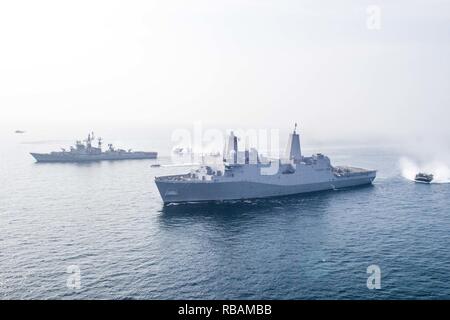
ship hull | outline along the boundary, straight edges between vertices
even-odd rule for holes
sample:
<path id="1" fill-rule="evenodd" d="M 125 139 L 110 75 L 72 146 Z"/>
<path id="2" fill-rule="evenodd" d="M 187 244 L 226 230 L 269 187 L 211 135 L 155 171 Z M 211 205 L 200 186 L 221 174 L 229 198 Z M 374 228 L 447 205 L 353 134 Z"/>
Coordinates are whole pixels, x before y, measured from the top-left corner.
<path id="1" fill-rule="evenodd" d="M 155 181 L 158 189 L 165 204 L 174 203 L 216 201 L 239 200 L 249 199 L 266 198 L 299 194 L 353 187 L 371 184 L 375 178 L 375 173 L 360 177 L 345 177 L 323 182 L 292 185 L 286 185 L 268 184 L 256 182 L 243 181 L 229 182 L 207 182 L 203 181 L 195 182 L 190 181 L 186 182 L 160 181 Z"/>
<path id="2" fill-rule="evenodd" d="M 41 163 L 73 163 L 86 162 L 109 161 L 130 160 L 157 159 L 157 152 L 136 152 L 134 153 L 127 153 L 109 154 L 87 155 L 72 155 L 68 153 L 54 154 L 48 154 L 30 153 L 35 158 L 36 162 Z"/>
<path id="3" fill-rule="evenodd" d="M 432 180 L 427 180 L 415 179 L 414 181 L 417 183 L 427 184 L 431 184 Z"/>

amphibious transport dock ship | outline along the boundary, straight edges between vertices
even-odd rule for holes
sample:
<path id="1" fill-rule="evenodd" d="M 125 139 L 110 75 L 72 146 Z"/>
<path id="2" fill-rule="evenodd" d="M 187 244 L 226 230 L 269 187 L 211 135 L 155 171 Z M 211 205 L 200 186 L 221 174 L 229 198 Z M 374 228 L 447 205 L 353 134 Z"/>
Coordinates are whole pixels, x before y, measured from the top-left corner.
<path id="1" fill-rule="evenodd" d="M 188 174 L 156 177 L 155 181 L 164 203 L 236 200 L 245 199 L 273 197 L 350 187 L 371 184 L 376 176 L 376 170 L 368 170 L 352 167 L 332 166 L 329 158 L 321 153 L 307 157 L 302 155 L 300 141 L 300 137 L 295 128 L 293 132 L 289 137 L 286 158 L 268 162 L 262 163 L 256 150 L 245 151 L 243 161 L 238 161 L 238 139 L 232 132 L 229 138 L 222 165 L 215 167 L 205 165 Z"/>
<path id="2" fill-rule="evenodd" d="M 108 144 L 108 150 L 102 152 L 102 139 L 98 137 L 98 146 L 94 148 L 93 143 L 95 140 L 94 133 L 88 135 L 87 139 L 83 141 L 76 141 L 75 147 L 71 147 L 69 151 L 63 149 L 59 152 L 53 152 L 44 154 L 40 153 L 30 153 L 35 158 L 37 162 L 87 162 L 109 160 L 127 160 L 150 159 L 157 159 L 157 152 L 137 152 L 130 150 L 115 149 L 112 144 Z"/>

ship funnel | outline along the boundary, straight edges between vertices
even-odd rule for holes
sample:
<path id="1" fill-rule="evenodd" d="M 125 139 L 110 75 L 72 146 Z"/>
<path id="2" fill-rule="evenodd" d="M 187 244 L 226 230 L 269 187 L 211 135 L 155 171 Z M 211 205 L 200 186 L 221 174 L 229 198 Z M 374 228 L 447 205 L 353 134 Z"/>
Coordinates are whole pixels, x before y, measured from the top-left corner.
<path id="1" fill-rule="evenodd" d="M 237 163 L 238 153 L 238 139 L 234 134 L 234 132 L 231 132 L 229 136 L 224 154 L 224 161 L 229 162 L 227 163 L 235 164 Z"/>
<path id="2" fill-rule="evenodd" d="M 298 133 L 297 132 L 297 124 L 296 122 L 295 127 L 293 133 L 290 134 L 286 152 L 286 155 L 289 160 L 294 160 L 294 162 L 301 161 L 302 157 L 301 151 L 300 138 Z"/>

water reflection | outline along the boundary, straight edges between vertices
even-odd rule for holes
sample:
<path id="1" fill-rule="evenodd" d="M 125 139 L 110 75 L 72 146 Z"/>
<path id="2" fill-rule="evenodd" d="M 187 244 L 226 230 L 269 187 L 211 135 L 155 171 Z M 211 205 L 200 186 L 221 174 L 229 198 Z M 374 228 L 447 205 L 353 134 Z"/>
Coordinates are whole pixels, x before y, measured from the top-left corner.
<path id="1" fill-rule="evenodd" d="M 348 189 L 334 190 L 272 198 L 236 201 L 193 203 L 174 204 L 162 206 L 158 219 L 162 226 L 173 226 L 185 224 L 208 223 L 212 223 L 219 224 L 237 222 L 246 223 L 258 219 L 274 220 L 286 218 L 295 219 L 296 217 L 313 216 L 319 217 L 325 214 L 330 206 L 331 202 L 350 197 L 358 197 L 358 193 L 365 193 L 374 191 L 374 185 L 367 185 Z"/>

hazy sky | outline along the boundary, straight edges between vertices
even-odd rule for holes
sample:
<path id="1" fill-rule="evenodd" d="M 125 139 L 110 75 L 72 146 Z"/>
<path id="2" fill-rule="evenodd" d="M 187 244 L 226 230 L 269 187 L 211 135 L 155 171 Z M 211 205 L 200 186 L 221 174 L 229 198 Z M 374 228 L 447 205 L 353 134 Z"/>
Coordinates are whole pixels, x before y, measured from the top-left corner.
<path id="1" fill-rule="evenodd" d="M 177 125 L 199 120 L 209 124 L 286 127 L 298 120 L 306 131 L 324 135 L 409 135 L 417 137 L 430 131 L 450 138 L 450 1 L 427 0 L 419 1 L 354 1 L 246 0 L 86 1 L 15 1 L 0 2 L 0 122 L 15 126 L 90 123 L 123 123 L 149 125 Z M 380 30 L 367 27 L 369 4 L 381 9 Z"/>

